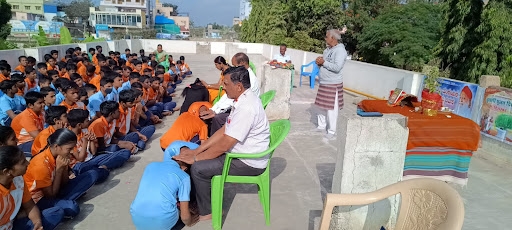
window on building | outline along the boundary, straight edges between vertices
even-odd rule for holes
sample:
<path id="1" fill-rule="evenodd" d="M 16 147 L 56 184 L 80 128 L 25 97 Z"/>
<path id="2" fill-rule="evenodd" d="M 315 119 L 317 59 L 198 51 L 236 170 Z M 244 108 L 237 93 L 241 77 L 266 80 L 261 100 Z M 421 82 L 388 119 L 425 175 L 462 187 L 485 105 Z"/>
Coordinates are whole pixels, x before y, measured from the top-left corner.
<path id="1" fill-rule="evenodd" d="M 135 2 L 140 3 L 140 0 L 135 0 Z"/>
<path id="2" fill-rule="evenodd" d="M 15 10 L 19 9 L 19 5 L 12 5 L 12 9 L 16 9 Z"/>
<path id="3" fill-rule="evenodd" d="M 41 10 L 41 6 L 35 6 L 36 11 L 37 10 Z"/>
<path id="4" fill-rule="evenodd" d="M 25 6 L 25 10 L 30 10 L 32 8 L 29 6 Z"/>
<path id="5" fill-rule="evenodd" d="M 137 22 L 140 23 L 141 23 L 141 16 L 137 16 Z"/>

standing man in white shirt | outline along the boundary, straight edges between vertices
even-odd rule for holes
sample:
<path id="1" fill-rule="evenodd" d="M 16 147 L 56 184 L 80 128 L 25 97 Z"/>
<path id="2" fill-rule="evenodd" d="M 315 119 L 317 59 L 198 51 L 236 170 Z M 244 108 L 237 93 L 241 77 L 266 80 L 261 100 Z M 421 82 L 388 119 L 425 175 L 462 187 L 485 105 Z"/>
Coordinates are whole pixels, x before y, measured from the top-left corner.
<path id="1" fill-rule="evenodd" d="M 210 125 L 210 135 L 212 135 L 223 126 L 230 112 L 231 107 L 233 104 L 233 99 L 228 98 L 227 94 L 224 94 L 219 100 L 211 109 L 204 112 L 200 114 L 200 118 L 204 120 L 208 119 L 213 118 Z M 233 66 L 241 66 L 247 69 L 249 74 L 250 82 L 250 89 L 258 98 L 260 94 L 260 82 L 254 73 L 251 69 L 249 65 L 249 57 L 244 53 L 236 53 L 232 58 L 231 62 Z"/>
<path id="2" fill-rule="evenodd" d="M 280 47 L 280 52 L 279 54 L 275 54 L 273 60 L 274 62 L 283 63 L 291 63 L 291 59 L 289 55 L 286 55 L 287 46 L 285 44 L 281 44 Z"/>
<path id="3" fill-rule="evenodd" d="M 211 219 L 211 178 L 222 173 L 226 152 L 234 152 L 248 154 L 254 154 L 262 152 L 268 149 L 270 138 L 269 122 L 259 98 L 251 89 L 251 84 L 249 76 L 249 71 L 245 67 L 232 67 L 225 71 L 223 85 L 229 98 L 235 100 L 228 118 L 226 124 L 203 143 L 195 149 L 182 148 L 179 155 L 173 158 L 191 165 L 191 175 L 196 191 L 196 198 L 199 208 L 200 220 L 206 220 Z M 259 175 L 264 172 L 268 162 L 269 156 L 255 159 L 236 159 L 232 160 L 229 173 L 231 175 L 248 176 L 254 176 Z"/>

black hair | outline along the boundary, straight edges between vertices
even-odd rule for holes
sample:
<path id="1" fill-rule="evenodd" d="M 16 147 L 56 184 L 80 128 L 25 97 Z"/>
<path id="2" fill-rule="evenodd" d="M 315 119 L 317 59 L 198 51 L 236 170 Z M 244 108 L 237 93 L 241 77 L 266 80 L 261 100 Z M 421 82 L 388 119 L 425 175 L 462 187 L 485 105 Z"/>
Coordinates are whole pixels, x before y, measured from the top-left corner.
<path id="1" fill-rule="evenodd" d="M 78 79 L 82 79 L 82 75 L 81 77 L 78 73 L 74 73 L 70 75 L 70 78 L 73 82 L 74 81 Z"/>
<path id="2" fill-rule="evenodd" d="M 98 90 L 95 85 L 91 84 L 87 83 L 89 84 L 85 84 L 82 88 L 83 88 L 87 91 L 94 91 Z"/>
<path id="3" fill-rule="evenodd" d="M 137 98 L 142 95 L 143 95 L 143 92 L 137 88 L 131 88 L 132 92 L 133 91 L 135 98 Z M 141 84 L 137 82 L 139 85 Z"/>
<path id="4" fill-rule="evenodd" d="M 240 53 L 242 52 L 235 54 L 234 57 L 238 64 L 239 65 L 245 64 L 249 64 L 249 57 L 244 53 Z"/>
<path id="5" fill-rule="evenodd" d="M 60 52 L 56 50 L 51 50 L 50 53 L 51 55 L 56 54 L 58 54 Z"/>
<path id="6" fill-rule="evenodd" d="M 164 72 L 162 71 L 156 71 L 155 73 L 155 77 L 159 75 L 164 74 Z"/>
<path id="7" fill-rule="evenodd" d="M 139 65 L 139 64 L 142 65 L 142 62 L 138 60 L 134 60 L 132 63 L 134 66 Z"/>
<path id="8" fill-rule="evenodd" d="M 44 57 L 43 57 L 46 62 L 50 61 L 49 60 L 49 59 L 53 59 L 53 57 L 49 54 L 45 54 Z"/>
<path id="9" fill-rule="evenodd" d="M 47 64 L 43 62 L 39 62 L 41 63 L 37 63 L 36 68 L 37 66 L 37 69 L 47 68 Z"/>
<path id="10" fill-rule="evenodd" d="M 139 52 L 140 54 L 142 52 L 143 53 L 146 51 L 144 49 L 140 49 Z"/>
<path id="11" fill-rule="evenodd" d="M 8 139 L 14 135 L 15 135 L 15 133 L 13 129 L 9 126 L 4 126 L 0 125 L 0 134 L 1 132 L 0 139 L 0 145 L 6 145 Z"/>
<path id="12" fill-rule="evenodd" d="M 71 80 L 69 80 L 65 78 L 58 78 L 54 83 L 54 87 L 58 89 L 62 89 L 63 88 L 63 84 L 65 84 L 70 81 Z"/>
<path id="13" fill-rule="evenodd" d="M 104 86 L 109 83 L 113 84 L 114 80 L 113 78 L 105 77 L 103 77 L 100 81 L 100 86 Z"/>
<path id="14" fill-rule="evenodd" d="M 200 79 L 199 78 L 195 78 L 197 79 L 190 85 L 195 85 L 205 87 L 202 83 Z M 182 92 L 182 94 L 181 92 L 182 97 L 186 97 L 187 91 L 191 88 L 189 87 L 185 87 Z"/>
<path id="15" fill-rule="evenodd" d="M 89 113 L 87 110 L 79 109 L 73 109 L 71 110 L 70 110 L 67 117 L 68 121 L 68 124 L 73 128 L 74 128 L 80 123 L 84 123 L 89 117 Z"/>
<path id="16" fill-rule="evenodd" d="M 37 70 L 35 68 L 31 66 L 27 66 L 25 69 L 25 73 L 26 75 L 30 73 L 34 72 Z"/>
<path id="17" fill-rule="evenodd" d="M 43 87 L 40 89 L 40 93 L 44 96 L 42 97 L 46 97 L 49 93 L 49 92 L 53 92 L 56 93 L 55 89 L 52 88 L 48 86 L 49 87 Z"/>
<path id="18" fill-rule="evenodd" d="M 116 56 L 122 54 L 118 51 L 116 51 L 114 52 Z"/>
<path id="19" fill-rule="evenodd" d="M 80 87 L 78 91 L 78 95 L 80 98 L 84 96 L 88 96 L 87 90 L 83 87 Z"/>
<path id="20" fill-rule="evenodd" d="M 161 79 L 156 77 L 152 77 L 151 79 L 150 77 L 150 82 L 152 83 L 156 81 L 161 82 Z"/>
<path id="21" fill-rule="evenodd" d="M 20 63 L 22 59 L 25 58 L 26 60 L 27 57 L 23 55 L 21 56 L 19 56 L 18 60 Z"/>
<path id="22" fill-rule="evenodd" d="M 91 51 L 95 51 L 95 48 L 92 48 L 92 47 L 88 49 L 89 54 Z"/>
<path id="23" fill-rule="evenodd" d="M 29 105 L 33 105 L 40 99 L 44 99 L 44 97 L 41 93 L 34 91 L 29 91 L 31 92 L 27 92 L 24 97 L 27 106 Z"/>
<path id="24" fill-rule="evenodd" d="M 100 112 L 102 116 L 107 117 L 111 114 L 118 110 L 119 109 L 119 105 L 117 102 L 113 101 L 105 101 L 100 104 Z"/>
<path id="25" fill-rule="evenodd" d="M 169 54 L 168 57 L 169 58 L 173 58 L 173 56 Z"/>
<path id="26" fill-rule="evenodd" d="M 117 66 L 117 62 L 114 60 L 113 59 L 109 59 L 108 61 L 108 65 L 111 66 Z"/>
<path id="27" fill-rule="evenodd" d="M 130 56 L 135 57 L 139 56 L 136 54 L 138 53 L 131 53 Z"/>
<path id="28" fill-rule="evenodd" d="M 0 83 L 0 90 L 5 94 L 7 94 L 7 91 L 12 89 L 17 83 L 16 81 L 12 80 L 5 80 L 1 82 Z"/>
<path id="29" fill-rule="evenodd" d="M 55 120 L 56 120 L 60 119 L 62 115 L 67 113 L 67 108 L 64 106 L 49 106 L 45 113 L 45 122 L 49 124 L 50 125 L 55 125 Z"/>
<path id="30" fill-rule="evenodd" d="M 66 128 L 57 129 L 54 133 L 49 136 L 47 140 L 47 144 L 38 154 L 44 151 L 50 147 L 50 146 L 55 145 L 60 146 L 74 143 L 76 146 L 77 138 L 77 137 L 75 133 L 70 130 Z"/>
<path id="31" fill-rule="evenodd" d="M 251 88 L 251 84 L 248 70 L 244 67 L 242 66 L 238 66 L 240 67 L 231 67 L 224 71 L 224 76 L 228 75 L 229 73 L 231 81 L 235 84 L 240 82 L 243 86 L 246 90 L 247 89 Z"/>
<path id="32" fill-rule="evenodd" d="M 101 61 L 106 61 L 107 60 L 105 56 L 101 55 L 98 55 L 96 56 L 99 63 Z"/>
<path id="33" fill-rule="evenodd" d="M 93 73 L 95 73 L 96 69 L 96 67 L 92 65 L 86 67 L 86 72 Z"/>
<path id="34" fill-rule="evenodd" d="M 48 83 L 52 81 L 53 80 L 49 77 L 45 76 L 40 76 L 38 79 L 38 84 L 40 85 L 44 83 Z"/>
<path id="35" fill-rule="evenodd" d="M 140 73 L 135 72 L 131 72 L 129 76 L 129 78 L 130 80 L 135 79 L 140 79 L 141 77 Z"/>
<path id="36" fill-rule="evenodd" d="M 58 71 L 54 70 L 49 70 L 47 73 L 49 77 L 53 76 L 54 75 L 59 75 Z"/>
<path id="37" fill-rule="evenodd" d="M 224 57 L 220 56 L 219 56 L 214 59 L 214 63 L 219 64 L 221 64 L 228 65 Z"/>
<path id="38" fill-rule="evenodd" d="M 79 86 L 73 81 L 68 80 L 62 83 L 61 84 L 62 93 L 65 94 L 66 94 L 68 90 L 73 89 L 77 89 L 78 91 Z"/>
<path id="39" fill-rule="evenodd" d="M 150 57 L 145 56 L 141 58 L 143 64 L 144 63 L 148 63 L 150 59 L 148 58 Z"/>
<path id="40" fill-rule="evenodd" d="M 119 93 L 119 101 L 122 102 L 126 103 L 129 102 L 134 102 L 136 98 L 134 91 L 131 89 L 127 90 L 124 90 Z"/>
<path id="41" fill-rule="evenodd" d="M 102 46 L 98 45 L 96 47 L 97 51 L 98 49 L 102 49 Z"/>
<path id="42" fill-rule="evenodd" d="M 67 63 L 62 61 L 58 61 L 60 62 L 57 62 L 57 66 L 58 66 L 60 70 L 66 69 L 67 65 Z"/>
<path id="43" fill-rule="evenodd" d="M 157 65 L 155 69 L 164 69 L 165 71 L 165 67 L 161 65 Z"/>
<path id="44" fill-rule="evenodd" d="M 114 72 L 120 70 L 122 71 L 124 69 L 120 66 L 117 66 L 117 65 L 112 68 L 112 69 Z"/>
<path id="45" fill-rule="evenodd" d="M 11 71 L 11 66 L 9 64 L 5 63 L 6 64 L 1 64 L 0 67 L 0 71 Z"/>
<path id="46" fill-rule="evenodd" d="M 134 88 L 138 89 L 142 89 L 143 87 L 141 83 L 139 82 L 135 82 L 131 84 L 132 90 Z"/>
<path id="47" fill-rule="evenodd" d="M 128 47 L 127 49 L 126 47 L 125 52 L 127 51 L 131 51 Z"/>
<path id="48" fill-rule="evenodd" d="M 77 51 L 81 51 L 81 47 L 75 47 L 74 50 Z"/>
<path id="49" fill-rule="evenodd" d="M 176 61 L 176 64 L 182 64 L 182 62 L 183 61 L 180 60 Z"/>
<path id="50" fill-rule="evenodd" d="M 30 56 L 28 57 L 27 58 L 27 62 L 30 63 L 34 63 L 34 65 L 37 61 L 34 57 Z"/>
<path id="51" fill-rule="evenodd" d="M 23 160 L 25 160 L 25 158 L 23 152 L 16 146 L 1 146 L 0 149 L 0 170 L 9 169 L 13 169 L 15 165 L 19 163 Z"/>
<path id="52" fill-rule="evenodd" d="M 75 49 L 74 51 L 74 48 L 68 48 L 68 50 L 67 48 L 65 52 L 66 54 L 66 55 L 74 53 Z"/>
<path id="53" fill-rule="evenodd" d="M 25 75 L 21 74 L 15 74 L 11 75 L 11 80 L 15 81 L 16 83 L 20 82 L 24 82 L 25 78 Z"/>
<path id="54" fill-rule="evenodd" d="M 112 72 L 112 70 L 107 66 L 103 66 L 100 68 L 100 72 L 104 72 L 102 73 L 107 74 L 108 72 Z"/>
<path id="55" fill-rule="evenodd" d="M 185 57 L 184 56 L 180 56 L 179 59 L 180 60 L 184 61 L 185 59 Z"/>
<path id="56" fill-rule="evenodd" d="M 119 66 L 125 66 L 126 62 L 127 61 L 123 59 L 119 59 L 118 62 Z"/>
<path id="57" fill-rule="evenodd" d="M 116 54 L 112 51 L 109 51 L 108 53 L 109 57 L 110 55 L 114 55 Z"/>
<path id="58" fill-rule="evenodd" d="M 77 69 L 77 65 L 75 64 L 68 64 L 67 63 L 66 68 L 67 71 L 74 70 L 76 71 Z"/>
<path id="59" fill-rule="evenodd" d="M 287 45 L 283 43 L 281 44 L 280 45 L 280 46 L 287 47 Z"/>

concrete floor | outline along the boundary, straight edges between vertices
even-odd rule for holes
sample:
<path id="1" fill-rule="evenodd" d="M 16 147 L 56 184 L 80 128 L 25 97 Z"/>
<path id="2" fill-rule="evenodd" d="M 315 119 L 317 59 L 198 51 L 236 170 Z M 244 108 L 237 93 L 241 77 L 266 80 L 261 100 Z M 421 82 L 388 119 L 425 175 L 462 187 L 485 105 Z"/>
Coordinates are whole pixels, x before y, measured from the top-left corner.
<path id="1" fill-rule="evenodd" d="M 256 187 L 249 185 L 227 185 L 224 201 L 224 210 L 226 214 L 223 228 L 227 230 L 277 229 L 282 230 L 317 229 L 323 205 L 323 197 L 330 192 L 334 167 L 336 149 L 335 142 L 325 141 L 320 133 L 311 133 L 316 118 L 311 115 L 311 108 L 316 92 L 306 85 L 293 90 L 291 101 L 291 118 L 292 128 L 287 138 L 275 152 L 271 162 L 272 191 L 271 202 L 271 226 L 266 226 L 261 206 L 258 199 Z M 108 181 L 90 189 L 86 195 L 80 199 L 81 213 L 75 218 L 60 225 L 58 229 L 68 229 L 101 230 L 134 229 L 129 212 L 129 207 L 136 194 L 140 178 L 145 167 L 150 162 L 163 160 L 158 140 L 174 121 L 177 115 L 165 118 L 164 123 L 157 126 L 157 131 L 149 143 L 147 150 L 131 158 L 129 162 L 121 168 L 113 171 Z M 512 219 L 510 215 L 512 208 L 512 180 L 507 179 L 512 173 L 512 169 L 498 167 L 484 160 L 474 157 L 471 162 L 468 186 L 459 190 L 464 199 L 466 211 L 464 230 L 483 229 L 512 229 Z M 194 81 L 197 76 L 209 82 L 216 82 L 220 72 L 213 66 L 214 55 L 185 55 L 194 73 L 194 78 L 186 79 L 185 83 L 179 86 L 179 90 Z M 211 229 L 211 221 L 204 221 L 188 229 L 196 230 Z M 351 103 L 354 97 L 346 93 L 345 98 L 346 104 L 345 109 L 355 112 L 355 106 Z M 295 86 L 299 81 L 296 76 Z M 180 106 L 182 100 L 178 99 Z"/>

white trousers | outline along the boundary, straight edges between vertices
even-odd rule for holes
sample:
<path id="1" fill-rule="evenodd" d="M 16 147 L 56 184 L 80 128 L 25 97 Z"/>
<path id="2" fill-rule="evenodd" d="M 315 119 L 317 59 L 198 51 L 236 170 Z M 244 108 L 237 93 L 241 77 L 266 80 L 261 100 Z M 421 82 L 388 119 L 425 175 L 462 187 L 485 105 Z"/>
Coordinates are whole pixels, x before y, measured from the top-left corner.
<path id="1" fill-rule="evenodd" d="M 334 109 L 332 110 L 327 110 L 327 117 L 324 113 L 320 113 L 317 115 L 318 123 L 318 129 L 323 129 L 324 131 L 327 127 L 327 121 L 329 124 L 327 131 L 327 132 L 331 134 L 336 134 L 336 128 L 339 109 L 338 96 L 338 92 L 336 92 L 334 105 Z"/>

